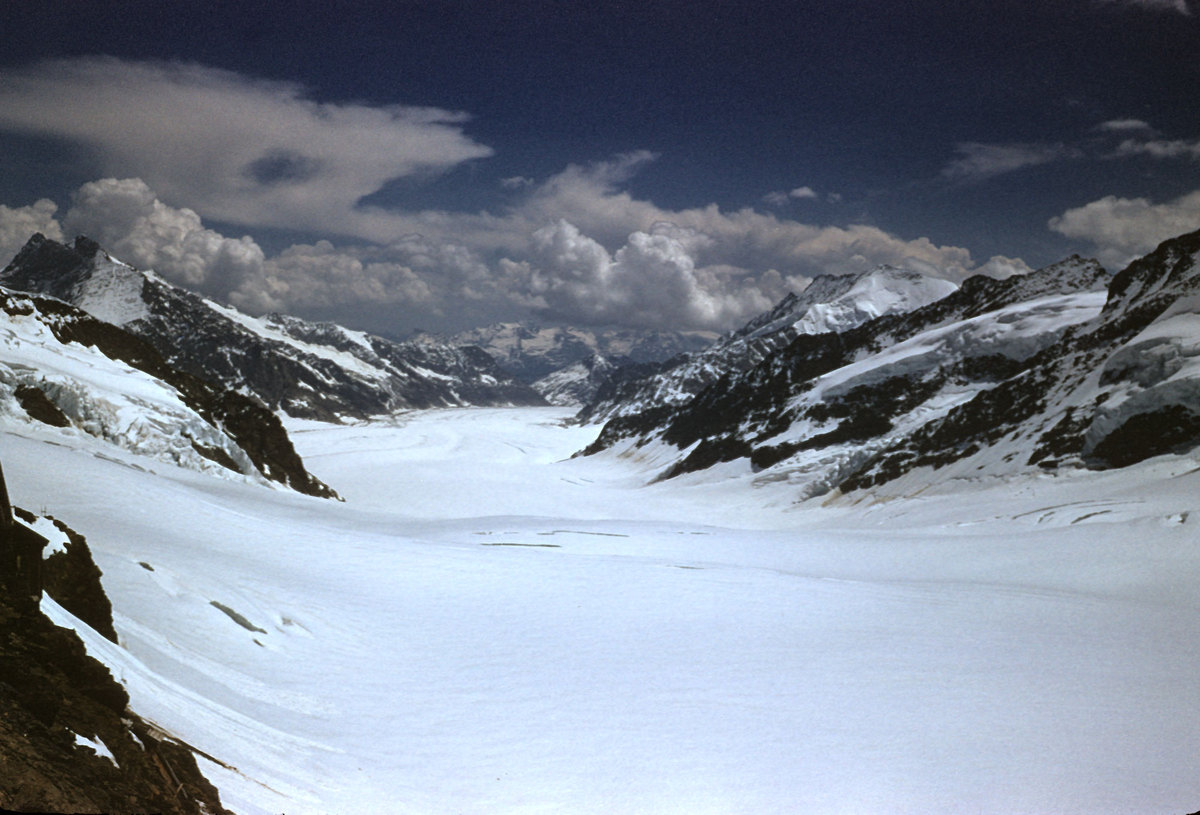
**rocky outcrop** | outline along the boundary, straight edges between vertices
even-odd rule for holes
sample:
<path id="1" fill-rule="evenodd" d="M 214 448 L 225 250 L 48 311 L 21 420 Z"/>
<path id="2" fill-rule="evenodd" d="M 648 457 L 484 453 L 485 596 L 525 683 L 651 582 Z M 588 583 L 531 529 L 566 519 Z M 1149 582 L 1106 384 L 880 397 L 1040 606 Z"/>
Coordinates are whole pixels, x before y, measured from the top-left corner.
<path id="1" fill-rule="evenodd" d="M 128 710 L 128 696 L 103 665 L 87 655 L 78 635 L 54 625 L 39 612 L 21 612 L 0 596 L 0 806 L 9 812 L 174 813 L 193 815 L 224 813 L 217 791 L 200 773 L 192 751 Z"/>
<path id="2" fill-rule="evenodd" d="M 111 607 L 99 582 L 100 574 L 82 537 L 59 521 L 47 521 L 67 541 L 42 563 L 42 550 L 49 541 L 27 524 L 40 524 L 33 514 L 18 509 L 19 521 L 12 516 L 3 478 L 0 474 L 0 555 L 5 571 L 0 586 L 0 807 L 7 811 L 36 812 L 177 813 L 181 815 L 224 814 L 217 791 L 199 771 L 192 748 L 172 738 L 128 709 L 129 696 L 102 664 L 87 655 L 83 642 L 74 632 L 55 626 L 39 610 L 43 589 L 75 615 L 115 643 Z"/>

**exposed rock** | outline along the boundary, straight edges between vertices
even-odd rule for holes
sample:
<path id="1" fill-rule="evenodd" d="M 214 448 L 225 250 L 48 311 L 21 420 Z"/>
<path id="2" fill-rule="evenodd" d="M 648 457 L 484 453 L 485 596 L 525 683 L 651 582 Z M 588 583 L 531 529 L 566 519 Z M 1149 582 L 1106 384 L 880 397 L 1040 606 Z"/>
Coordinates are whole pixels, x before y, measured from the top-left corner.
<path id="1" fill-rule="evenodd" d="M 22 407 L 30 417 L 36 420 L 55 427 L 66 427 L 70 425 L 70 420 L 66 415 L 40 388 L 30 385 L 21 385 L 16 388 L 14 394 Z"/>

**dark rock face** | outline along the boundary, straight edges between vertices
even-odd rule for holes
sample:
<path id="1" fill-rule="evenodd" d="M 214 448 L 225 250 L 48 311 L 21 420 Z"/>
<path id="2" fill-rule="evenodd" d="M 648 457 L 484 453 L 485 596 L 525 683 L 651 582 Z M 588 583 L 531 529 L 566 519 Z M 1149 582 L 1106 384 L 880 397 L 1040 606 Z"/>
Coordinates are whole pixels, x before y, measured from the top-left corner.
<path id="1" fill-rule="evenodd" d="M 55 427 L 65 427 L 70 425 L 70 420 L 55 403 L 48 398 L 44 391 L 34 386 L 22 385 L 17 388 L 14 394 L 22 407 L 30 417 L 36 420 Z"/>
<path id="2" fill-rule="evenodd" d="M 82 642 L 73 632 L 57 627 L 39 613 L 21 614 L 0 598 L 0 807 L 17 812 L 105 812 L 224 813 L 216 789 L 201 775 L 191 751 L 181 743 L 169 738 L 127 709 L 128 697 L 103 666 L 86 655 Z M 102 743 L 113 755 L 115 762 L 78 743 L 77 737 Z"/>
<path id="3" fill-rule="evenodd" d="M 215 789 L 200 773 L 191 748 L 161 732 L 128 709 L 128 696 L 103 665 L 88 656 L 76 633 L 55 626 L 22 596 L 14 596 L 7 581 L 0 593 L 0 806 L 7 811 L 40 812 L 160 812 L 193 815 L 225 813 Z M 52 554 L 37 577 L 45 579 L 47 591 L 67 609 L 115 642 L 110 605 L 99 583 L 99 574 L 82 537 L 57 520 L 54 524 L 70 538 L 65 552 Z M 100 745 L 113 757 L 101 756 L 91 744 Z M 32 522 L 32 514 L 18 509 L 18 517 Z M 13 523 L 14 529 L 28 531 L 23 524 Z"/>
<path id="4" fill-rule="evenodd" d="M 112 606 L 101 584 L 102 573 L 96 565 L 84 537 L 57 519 L 48 518 L 68 540 L 62 551 L 53 552 L 44 558 L 42 566 L 42 586 L 44 591 L 74 616 L 111 641 L 117 643 L 117 636 L 113 626 Z M 34 523 L 35 515 L 17 507 L 14 511 L 16 516 L 27 523 Z"/>
<path id="5" fill-rule="evenodd" d="M 282 315 L 271 315 L 264 325 L 111 259 L 93 241 L 80 236 L 70 248 L 36 234 L 0 274 L 0 284 L 12 289 L 51 296 L 90 310 L 98 308 L 97 317 L 115 322 L 154 348 L 170 366 L 193 376 L 254 397 L 260 404 L 296 417 L 336 421 L 341 417 L 364 418 L 403 409 L 473 405 L 533 405 L 545 403 L 535 391 L 510 379 L 485 352 L 432 343 L 398 343 L 324 323 L 313 323 Z M 118 304 L 113 302 L 112 289 L 120 289 L 125 298 Z"/>

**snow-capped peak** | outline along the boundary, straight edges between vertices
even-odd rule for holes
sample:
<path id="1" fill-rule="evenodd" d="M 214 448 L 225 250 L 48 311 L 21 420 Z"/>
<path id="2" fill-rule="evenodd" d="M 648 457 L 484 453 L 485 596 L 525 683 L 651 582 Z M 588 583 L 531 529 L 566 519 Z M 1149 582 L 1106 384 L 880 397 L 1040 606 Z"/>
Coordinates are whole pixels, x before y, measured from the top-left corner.
<path id="1" fill-rule="evenodd" d="M 871 271 L 853 276 L 849 286 L 841 293 L 828 298 L 821 291 L 818 298 L 800 298 L 807 307 L 797 311 L 792 326 L 798 333 L 812 334 L 842 332 L 882 315 L 911 311 L 941 299 L 959 288 L 953 282 L 904 269 L 883 265 Z"/>

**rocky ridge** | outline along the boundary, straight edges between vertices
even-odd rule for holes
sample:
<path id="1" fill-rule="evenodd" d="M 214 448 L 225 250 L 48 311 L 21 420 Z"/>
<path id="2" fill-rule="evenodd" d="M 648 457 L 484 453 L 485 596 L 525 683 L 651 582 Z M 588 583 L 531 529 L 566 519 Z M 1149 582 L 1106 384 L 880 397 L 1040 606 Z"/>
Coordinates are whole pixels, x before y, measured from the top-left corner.
<path id="1" fill-rule="evenodd" d="M 6 328 L 4 361 L 0 362 L 0 411 L 84 434 L 166 461 L 198 469 L 217 468 L 250 477 L 272 481 L 310 495 L 334 498 L 334 491 L 307 472 L 278 417 L 253 399 L 174 368 L 151 345 L 112 323 L 104 322 L 60 299 L 0 291 L 0 319 Z"/>

